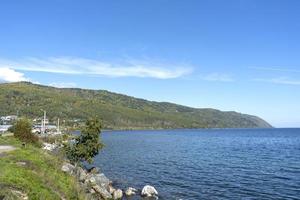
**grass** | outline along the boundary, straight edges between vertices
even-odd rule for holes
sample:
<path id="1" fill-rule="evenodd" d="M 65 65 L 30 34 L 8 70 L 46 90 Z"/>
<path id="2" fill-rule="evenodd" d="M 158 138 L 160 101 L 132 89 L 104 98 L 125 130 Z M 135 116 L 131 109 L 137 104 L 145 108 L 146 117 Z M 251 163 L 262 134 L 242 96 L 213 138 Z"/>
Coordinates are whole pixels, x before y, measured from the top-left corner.
<path id="1" fill-rule="evenodd" d="M 45 151 L 34 146 L 28 145 L 24 148 L 19 141 L 12 137 L 0 137 L 0 145 L 11 145 L 18 148 L 14 151 L 8 152 L 0 155 L 0 195 L 7 193 L 5 191 L 10 189 L 10 188 L 19 190 L 27 194 L 30 199 L 56 200 L 57 199 L 85 199 L 84 193 L 80 191 L 80 189 L 74 177 L 72 177 L 64 173 L 60 170 L 62 161 L 59 157 L 51 155 Z"/>

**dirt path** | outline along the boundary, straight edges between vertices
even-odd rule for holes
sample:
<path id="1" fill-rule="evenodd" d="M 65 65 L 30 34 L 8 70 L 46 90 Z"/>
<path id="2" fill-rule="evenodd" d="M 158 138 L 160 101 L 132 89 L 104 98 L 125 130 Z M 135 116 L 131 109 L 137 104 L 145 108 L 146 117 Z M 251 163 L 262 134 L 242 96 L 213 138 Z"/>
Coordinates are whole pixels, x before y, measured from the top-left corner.
<path id="1" fill-rule="evenodd" d="M 16 149 L 15 147 L 8 145 L 0 145 L 0 154 L 6 152 L 12 151 Z"/>

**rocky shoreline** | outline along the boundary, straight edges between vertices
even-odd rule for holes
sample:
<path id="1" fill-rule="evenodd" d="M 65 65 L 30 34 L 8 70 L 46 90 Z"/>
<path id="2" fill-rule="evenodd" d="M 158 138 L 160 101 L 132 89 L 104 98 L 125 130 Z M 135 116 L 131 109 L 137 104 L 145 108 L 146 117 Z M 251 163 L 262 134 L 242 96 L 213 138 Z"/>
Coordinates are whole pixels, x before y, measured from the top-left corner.
<path id="1" fill-rule="evenodd" d="M 132 187 L 128 187 L 125 191 L 113 187 L 113 183 L 101 172 L 99 168 L 95 167 L 87 170 L 79 166 L 74 166 L 68 162 L 64 162 L 61 168 L 62 171 L 76 178 L 79 183 L 81 188 L 86 194 L 88 200 L 105 200 L 112 199 L 116 200 L 121 199 L 126 199 L 134 196 L 139 195 L 148 199 L 158 199 L 158 193 L 156 189 L 152 186 L 148 185 L 144 186 L 141 191 Z"/>

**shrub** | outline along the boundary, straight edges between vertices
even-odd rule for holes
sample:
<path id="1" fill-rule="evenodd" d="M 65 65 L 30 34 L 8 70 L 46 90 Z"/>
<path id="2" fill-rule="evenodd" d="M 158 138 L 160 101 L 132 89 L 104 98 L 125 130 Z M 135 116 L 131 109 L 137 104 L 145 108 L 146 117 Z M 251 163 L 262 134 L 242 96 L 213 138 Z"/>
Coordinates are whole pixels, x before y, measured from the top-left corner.
<path id="1" fill-rule="evenodd" d="M 100 121 L 97 119 L 91 119 L 86 121 L 85 127 L 81 130 L 81 134 L 74 141 L 69 144 L 65 147 L 67 157 L 71 162 L 76 164 L 77 163 L 81 161 L 85 161 L 89 163 L 93 163 L 93 157 L 97 155 L 98 154 L 100 149 L 103 148 L 104 144 L 100 141 L 99 134 L 101 133 L 101 129 L 102 127 Z"/>
<path id="2" fill-rule="evenodd" d="M 28 143 L 38 144 L 38 137 L 32 133 L 32 126 L 29 120 L 24 118 L 17 120 L 13 126 L 11 127 L 10 131 L 12 131 L 13 132 L 15 137 L 19 139 L 19 140 L 23 142 Z"/>

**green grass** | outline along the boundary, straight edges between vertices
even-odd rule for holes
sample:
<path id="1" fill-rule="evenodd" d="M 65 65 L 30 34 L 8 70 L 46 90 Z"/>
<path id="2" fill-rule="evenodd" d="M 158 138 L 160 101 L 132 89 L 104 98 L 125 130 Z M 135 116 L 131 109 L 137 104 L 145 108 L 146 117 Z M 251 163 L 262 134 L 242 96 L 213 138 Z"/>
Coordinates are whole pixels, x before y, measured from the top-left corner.
<path id="1" fill-rule="evenodd" d="M 79 186 L 74 178 L 64 173 L 60 170 L 62 161 L 58 157 L 51 155 L 40 149 L 30 145 L 27 145 L 24 149 L 21 144 L 21 143 L 12 137 L 0 137 L 0 144 L 6 144 L 13 145 L 19 149 L 0 155 L 0 194 L 3 194 L 5 190 L 12 188 L 17 189 L 27 194 L 30 199 L 46 199 L 52 200 L 64 198 L 67 199 L 84 199 L 84 195 L 80 190 Z M 25 165 L 17 164 L 19 162 L 27 163 Z"/>

